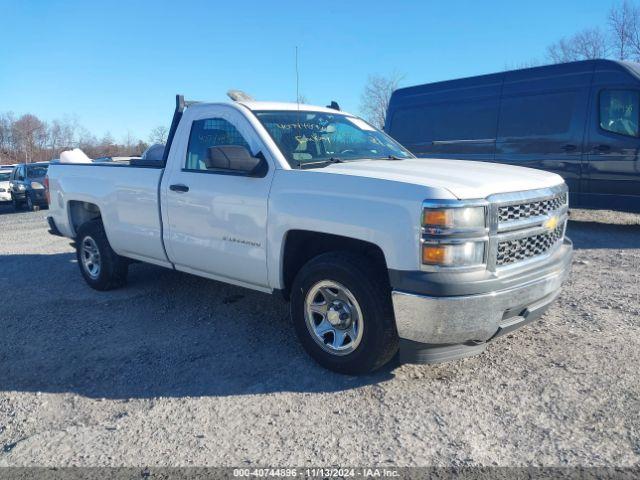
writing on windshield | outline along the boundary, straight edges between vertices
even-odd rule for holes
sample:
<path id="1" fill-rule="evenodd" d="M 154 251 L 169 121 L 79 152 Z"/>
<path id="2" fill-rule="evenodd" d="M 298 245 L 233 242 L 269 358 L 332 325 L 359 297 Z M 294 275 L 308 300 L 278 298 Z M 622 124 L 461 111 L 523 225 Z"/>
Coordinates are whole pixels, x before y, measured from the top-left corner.
<path id="1" fill-rule="evenodd" d="M 305 164 L 337 159 L 344 161 L 363 159 L 411 158 L 412 156 L 408 151 L 384 133 L 379 131 L 361 119 L 342 114 L 308 111 L 265 111 L 254 113 L 265 127 L 289 163 L 295 167 Z"/>

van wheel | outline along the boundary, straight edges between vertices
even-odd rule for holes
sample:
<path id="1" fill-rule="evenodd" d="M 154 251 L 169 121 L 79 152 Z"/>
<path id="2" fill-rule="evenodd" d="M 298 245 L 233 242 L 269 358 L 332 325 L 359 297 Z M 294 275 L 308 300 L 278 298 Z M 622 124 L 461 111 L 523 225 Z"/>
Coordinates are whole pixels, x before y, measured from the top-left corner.
<path id="1" fill-rule="evenodd" d="M 303 266 L 293 282 L 290 308 L 296 334 L 309 355 L 324 367 L 340 373 L 359 374 L 370 372 L 386 364 L 398 351 L 398 338 L 386 273 L 376 269 L 366 257 L 345 252 L 331 252 L 316 257 Z"/>
<path id="2" fill-rule="evenodd" d="M 88 285 L 97 290 L 110 290 L 123 286 L 126 282 L 128 270 L 128 263 L 125 258 L 119 256 L 112 250 L 105 233 L 101 220 L 92 220 L 80 226 L 76 239 L 76 250 L 78 265 L 83 276 Z"/>

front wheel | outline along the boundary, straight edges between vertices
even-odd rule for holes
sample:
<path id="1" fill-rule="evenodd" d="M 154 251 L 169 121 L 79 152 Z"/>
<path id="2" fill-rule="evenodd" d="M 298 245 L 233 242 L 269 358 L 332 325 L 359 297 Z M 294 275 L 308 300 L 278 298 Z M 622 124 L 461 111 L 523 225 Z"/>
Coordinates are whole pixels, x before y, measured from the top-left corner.
<path id="1" fill-rule="evenodd" d="M 30 211 L 35 211 L 36 209 L 36 207 L 32 199 L 30 194 L 27 193 L 26 196 L 26 200 L 27 210 Z"/>
<path id="2" fill-rule="evenodd" d="M 126 259 L 116 254 L 112 249 L 109 243 L 101 221 L 96 219 L 83 224 L 79 229 L 76 238 L 76 251 L 78 264 L 82 275 L 89 286 L 97 290 L 109 290 L 123 286 L 126 282 L 128 270 L 128 263 Z"/>
<path id="3" fill-rule="evenodd" d="M 340 373 L 357 374 L 370 372 L 386 364 L 398 350 L 398 340 L 386 272 L 372 266 L 371 260 L 366 257 L 345 252 L 333 252 L 320 255 L 307 263 L 300 271 L 294 280 L 291 296 L 291 313 L 296 333 L 306 351 L 319 363 L 326 368 Z"/>
<path id="4" fill-rule="evenodd" d="M 15 196 L 12 195 L 12 204 L 15 211 L 19 211 L 21 209 L 22 203 L 17 200 Z"/>

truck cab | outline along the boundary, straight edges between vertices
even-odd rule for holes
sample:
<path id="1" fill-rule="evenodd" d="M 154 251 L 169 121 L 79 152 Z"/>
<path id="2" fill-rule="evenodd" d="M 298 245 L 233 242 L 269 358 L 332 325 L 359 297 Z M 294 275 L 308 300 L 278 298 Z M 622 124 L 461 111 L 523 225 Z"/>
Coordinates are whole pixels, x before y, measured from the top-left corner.
<path id="1" fill-rule="evenodd" d="M 399 352 L 403 361 L 434 362 L 480 353 L 491 340 L 539 317 L 555 298 L 569 271 L 573 247 L 565 235 L 568 204 L 566 185 L 558 175 L 519 167 L 415 158 L 407 149 L 360 118 L 331 108 L 273 102 L 189 103 L 179 97 L 162 161 L 99 162 L 64 164 L 64 157 L 49 170 L 51 208 L 48 220 L 52 232 L 75 239 L 79 269 L 89 286 L 105 291 L 125 285 L 130 260 L 137 260 L 260 291 L 283 294 L 290 302 L 293 328 L 308 353 L 326 368 L 345 373 L 362 373 L 381 367 Z"/>

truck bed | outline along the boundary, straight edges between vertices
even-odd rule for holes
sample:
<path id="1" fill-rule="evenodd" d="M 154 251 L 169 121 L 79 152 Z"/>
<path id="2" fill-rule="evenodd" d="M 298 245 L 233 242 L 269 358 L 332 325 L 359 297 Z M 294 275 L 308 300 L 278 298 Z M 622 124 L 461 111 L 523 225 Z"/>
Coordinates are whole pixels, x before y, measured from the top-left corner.
<path id="1" fill-rule="evenodd" d="M 86 202 L 101 206 L 101 213 L 110 244 L 116 253 L 130 258 L 166 266 L 170 265 L 166 256 L 162 242 L 158 189 L 163 170 L 158 163 L 153 167 L 127 162 L 94 162 L 83 164 L 51 164 L 48 173 L 50 190 L 57 193 L 51 199 L 51 215 L 62 234 L 74 237 L 77 226 L 74 215 L 75 205 Z M 67 192 L 72 193 L 73 200 L 69 206 L 69 213 L 63 207 L 63 200 Z"/>

